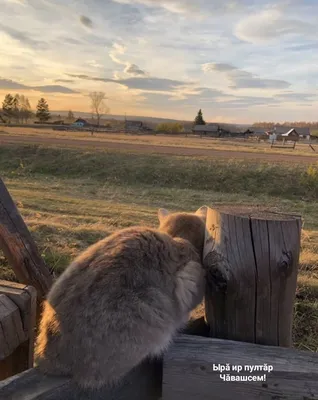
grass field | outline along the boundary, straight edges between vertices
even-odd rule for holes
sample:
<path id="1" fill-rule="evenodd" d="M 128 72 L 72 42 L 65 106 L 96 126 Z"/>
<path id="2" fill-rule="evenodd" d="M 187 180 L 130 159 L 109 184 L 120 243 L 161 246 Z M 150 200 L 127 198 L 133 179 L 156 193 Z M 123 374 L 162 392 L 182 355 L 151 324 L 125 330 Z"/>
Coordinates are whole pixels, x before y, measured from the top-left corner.
<path id="1" fill-rule="evenodd" d="M 272 210 L 302 213 L 304 220 L 301 259 L 295 308 L 294 344 L 299 348 L 318 352 L 318 165 L 288 165 L 233 161 L 212 160 L 204 158 L 109 152 L 103 151 L 96 153 L 90 151 L 48 148 L 36 146 L 1 146 L 0 151 L 0 173 L 39 246 L 42 255 L 49 266 L 59 273 L 83 249 L 117 229 L 137 224 L 157 225 L 157 209 L 164 206 L 172 211 L 180 210 L 191 211 L 205 204 L 210 206 L 222 204 L 261 206 Z M 0 260 L 1 278 L 14 280 L 14 275 L 2 256 Z M 197 315 L 203 310 L 197 309 Z"/>
<path id="2" fill-rule="evenodd" d="M 295 149 L 289 149 L 271 148 L 269 143 L 265 142 L 256 142 L 252 140 L 232 139 L 220 139 L 209 137 L 205 137 L 201 138 L 192 136 L 186 137 L 184 135 L 180 136 L 158 135 L 127 135 L 123 133 L 95 133 L 92 137 L 90 132 L 80 131 L 56 131 L 52 129 L 29 128 L 19 127 L 10 127 L 4 126 L 0 128 L 0 138 L 7 135 L 24 137 L 28 136 L 42 138 L 55 138 L 74 139 L 74 145 L 76 140 L 85 140 L 89 141 L 94 140 L 97 142 L 102 141 L 102 142 L 138 144 L 157 146 L 182 147 L 207 149 L 230 152 L 270 153 L 278 155 L 283 154 L 287 154 L 307 156 L 316 156 L 318 162 L 318 143 L 313 145 L 317 152 L 315 152 L 309 147 L 308 143 L 298 142 Z"/>

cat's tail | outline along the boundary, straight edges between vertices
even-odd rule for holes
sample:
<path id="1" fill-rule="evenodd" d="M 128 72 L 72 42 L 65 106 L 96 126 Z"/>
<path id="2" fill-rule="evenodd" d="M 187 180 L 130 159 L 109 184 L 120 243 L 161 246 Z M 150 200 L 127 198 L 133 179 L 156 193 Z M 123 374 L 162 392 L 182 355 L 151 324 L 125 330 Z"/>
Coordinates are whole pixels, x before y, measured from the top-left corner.
<path id="1" fill-rule="evenodd" d="M 35 363 L 43 373 L 57 375 L 69 376 L 71 373 L 71 367 L 65 363 L 65 355 L 60 347 L 60 326 L 54 310 L 46 300 L 43 304 L 43 310 L 42 317 L 39 328 L 39 334 L 36 340 L 35 347 Z"/>

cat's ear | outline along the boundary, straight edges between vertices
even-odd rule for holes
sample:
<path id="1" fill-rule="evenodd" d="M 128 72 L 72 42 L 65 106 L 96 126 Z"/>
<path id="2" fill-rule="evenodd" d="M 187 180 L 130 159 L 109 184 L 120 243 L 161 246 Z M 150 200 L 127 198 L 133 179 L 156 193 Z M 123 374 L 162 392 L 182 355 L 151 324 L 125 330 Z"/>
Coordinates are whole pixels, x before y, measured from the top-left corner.
<path id="1" fill-rule="evenodd" d="M 207 214 L 208 206 L 203 206 L 201 207 L 194 213 L 198 216 L 204 219 L 206 218 Z"/>
<path id="2" fill-rule="evenodd" d="M 162 220 L 169 215 L 169 211 L 163 208 L 160 208 L 158 211 L 158 217 L 159 221 L 163 221 Z"/>

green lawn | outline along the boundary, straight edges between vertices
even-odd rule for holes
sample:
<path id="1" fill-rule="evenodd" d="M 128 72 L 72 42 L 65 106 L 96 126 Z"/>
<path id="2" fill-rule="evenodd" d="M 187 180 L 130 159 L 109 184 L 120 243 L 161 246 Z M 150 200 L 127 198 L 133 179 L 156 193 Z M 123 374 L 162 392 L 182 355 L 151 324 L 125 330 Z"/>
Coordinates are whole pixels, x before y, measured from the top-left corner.
<path id="1" fill-rule="evenodd" d="M 205 204 L 210 206 L 227 204 L 258 205 L 279 211 L 302 213 L 304 220 L 301 259 L 295 308 L 294 343 L 299 348 L 318 351 L 318 197 L 318 166 L 303 166 L 230 161 L 226 162 L 200 158 L 108 152 L 100 152 L 44 148 L 36 146 L 0 147 L 0 173 L 34 237 L 47 264 L 58 272 L 62 271 L 74 256 L 91 244 L 117 229 L 137 224 L 157 225 L 157 208 L 165 207 L 173 211 L 181 210 L 192 211 Z M 0 277 L 6 279 L 16 279 L 2 256 L 0 260 Z"/>

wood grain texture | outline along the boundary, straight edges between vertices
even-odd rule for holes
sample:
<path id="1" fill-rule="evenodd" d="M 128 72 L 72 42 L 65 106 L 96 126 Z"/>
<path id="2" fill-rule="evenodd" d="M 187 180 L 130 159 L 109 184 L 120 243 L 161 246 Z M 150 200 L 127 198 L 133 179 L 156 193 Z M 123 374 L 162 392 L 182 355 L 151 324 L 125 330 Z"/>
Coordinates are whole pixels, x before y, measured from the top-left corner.
<path id="1" fill-rule="evenodd" d="M 34 346 L 34 336 L 36 316 L 36 290 L 32 287 L 20 284 L 0 280 L 0 380 L 21 372 L 33 366 Z"/>
<path id="2" fill-rule="evenodd" d="M 159 400 L 161 396 L 162 370 L 162 362 L 145 362 L 129 374 L 122 384 L 115 388 L 111 389 L 107 388 L 95 391 L 85 390 L 81 390 L 68 379 L 43 375 L 35 368 L 1 382 L 0 383 L 0 400 L 100 400 Z"/>
<path id="3" fill-rule="evenodd" d="M 206 320 L 210 327 L 210 333 L 212 337 L 263 344 L 289 347 L 292 343 L 291 335 L 292 329 L 293 311 L 300 249 L 301 217 L 259 211 L 254 214 L 252 210 L 244 211 L 239 209 L 231 210 L 217 210 L 209 208 L 206 221 L 207 229 L 206 242 L 204 250 L 204 263 L 207 269 L 207 284 L 205 300 Z"/>
<path id="4" fill-rule="evenodd" d="M 257 399 L 266 400 L 280 399 L 303 400 L 318 400 L 318 354 L 275 346 L 256 345 L 248 343 L 225 340 L 180 335 L 176 340 L 164 358 L 163 371 L 163 400 L 253 400 Z M 220 373 L 219 371 L 214 371 L 213 364 L 226 366 L 227 362 L 231 367 L 235 365 L 246 366 L 267 364 L 273 367 L 273 371 L 269 373 L 259 371 L 251 372 L 242 371 L 238 374 L 234 371 Z M 266 381 L 247 382 L 243 381 L 224 381 L 220 378 L 220 374 L 247 376 L 266 376 Z"/>
<path id="5" fill-rule="evenodd" d="M 53 278 L 43 260 L 39 254 L 37 247 L 28 229 L 23 220 L 4 183 L 0 177 L 0 246 L 14 271 L 19 281 L 32 286 L 36 288 L 39 300 L 46 295 L 53 281 Z"/>
<path id="6" fill-rule="evenodd" d="M 17 306 L 6 296 L 0 293 L 0 327 L 2 334 L 3 339 L 0 343 L 0 360 L 2 360 L 12 353 L 19 345 L 25 341 L 25 337 L 22 323 L 19 310 Z"/>

